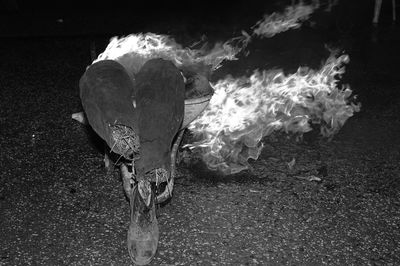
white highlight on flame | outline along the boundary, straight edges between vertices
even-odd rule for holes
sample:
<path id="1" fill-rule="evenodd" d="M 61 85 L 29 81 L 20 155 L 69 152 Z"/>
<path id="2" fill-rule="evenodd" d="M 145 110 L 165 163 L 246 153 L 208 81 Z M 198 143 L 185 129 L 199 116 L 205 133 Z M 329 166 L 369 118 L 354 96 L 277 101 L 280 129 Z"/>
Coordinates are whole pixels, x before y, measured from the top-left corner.
<path id="1" fill-rule="evenodd" d="M 299 4 L 287 7 L 283 13 L 274 13 L 270 15 L 265 15 L 263 19 L 257 22 L 253 27 L 253 34 L 254 34 L 260 37 L 272 37 L 277 34 L 291 29 L 299 28 L 302 22 L 308 19 L 313 12 L 318 7 L 314 5 L 304 5 L 301 1 Z"/>
<path id="2" fill-rule="evenodd" d="M 197 66 L 207 66 L 211 72 L 221 67 L 223 61 L 228 60 L 228 61 L 237 60 L 237 54 L 245 48 L 251 40 L 253 36 L 262 37 L 271 37 L 278 33 L 294 28 L 300 27 L 302 21 L 306 20 L 315 8 L 311 5 L 306 5 L 300 3 L 296 5 L 287 7 L 283 14 L 275 13 L 269 15 L 265 15 L 263 19 L 257 22 L 253 27 L 252 36 L 243 31 L 241 36 L 235 37 L 223 43 L 216 43 L 212 49 L 201 48 L 199 49 L 184 48 L 172 38 L 166 35 L 150 33 L 146 33 L 132 34 L 121 38 L 113 37 L 103 53 L 101 53 L 93 63 L 103 60 L 115 60 L 122 64 L 133 77 L 139 71 L 146 61 L 153 58 L 161 58 L 172 61 L 177 67 L 198 65 Z M 200 41 L 205 43 L 205 40 Z"/>
<path id="3" fill-rule="evenodd" d="M 147 60 L 154 58 L 161 58 L 172 61 L 177 67 L 194 65 L 203 66 L 208 66 L 211 71 L 219 68 L 224 60 L 237 60 L 236 55 L 241 49 L 231 44 L 232 40 L 222 43 L 215 44 L 213 48 L 208 50 L 204 49 L 196 49 L 184 48 L 169 36 L 165 35 L 150 33 L 141 33 L 139 34 L 132 34 L 123 38 L 113 37 L 105 50 L 93 63 L 102 60 L 114 60 L 120 63 L 132 74 L 136 74 Z"/>
<path id="4" fill-rule="evenodd" d="M 337 78 L 344 73 L 343 64 L 349 61 L 347 54 L 337 58 L 333 55 L 320 70 L 316 71 L 301 67 L 295 74 L 286 75 L 281 71 L 255 71 L 252 76 L 239 78 L 228 77 L 212 85 L 215 91 L 208 107 L 188 128 L 197 136 L 198 141 L 187 146 L 201 150 L 203 158 L 209 168 L 222 171 L 227 174 L 235 173 L 247 168 L 249 158 L 257 159 L 262 148 L 262 138 L 278 130 L 301 134 L 311 130 L 310 123 L 321 124 L 321 134 L 329 138 L 335 134 L 353 113 L 359 111 L 360 106 L 349 103 L 351 91 L 348 87 L 337 88 Z M 252 31 L 250 35 L 242 30 L 242 35 L 231 39 L 223 43 L 218 43 L 211 49 L 207 49 L 205 44 L 200 49 L 184 48 L 169 36 L 151 33 L 132 34 L 121 38 L 113 37 L 105 50 L 93 63 L 102 60 L 114 60 L 122 64 L 133 78 L 147 60 L 154 58 L 161 58 L 172 61 L 178 68 L 188 67 L 192 70 L 211 72 L 219 68 L 225 60 L 237 60 L 238 53 L 244 50 L 254 37 L 271 37 L 278 33 L 300 27 L 318 6 L 314 5 L 305 5 L 301 2 L 297 5 L 287 7 L 282 14 L 276 13 L 266 15 L 252 27 Z"/>
<path id="5" fill-rule="evenodd" d="M 287 76 L 281 71 L 255 71 L 251 77 L 234 78 L 228 77 L 213 84 L 215 91 L 209 105 L 202 115 L 189 125 L 189 128 L 200 141 L 186 145 L 191 148 L 201 148 L 203 159 L 209 168 L 229 174 L 235 173 L 247 168 L 249 158 L 257 159 L 262 148 L 261 139 L 277 130 L 301 134 L 311 130 L 310 123 L 321 124 L 321 134 L 329 138 L 338 131 L 348 118 L 352 116 L 354 112 L 359 111 L 359 106 L 347 103 L 352 91 L 346 87 L 339 89 L 337 85 L 337 78 L 344 73 L 344 65 L 350 60 L 346 54 L 337 58 L 332 55 L 320 70 L 316 71 L 305 68 L 299 68 L 297 72 Z"/>

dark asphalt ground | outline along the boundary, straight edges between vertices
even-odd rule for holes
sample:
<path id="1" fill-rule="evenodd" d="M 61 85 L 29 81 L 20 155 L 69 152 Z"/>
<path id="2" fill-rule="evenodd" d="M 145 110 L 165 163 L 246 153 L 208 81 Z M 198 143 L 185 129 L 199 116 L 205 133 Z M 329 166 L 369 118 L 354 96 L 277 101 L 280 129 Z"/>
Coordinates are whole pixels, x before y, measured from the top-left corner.
<path id="1" fill-rule="evenodd" d="M 362 111 L 351 118 L 331 143 L 320 139 L 314 134 L 305 136 L 305 141 L 300 143 L 283 135 L 278 135 L 264 139 L 265 148 L 259 159 L 251 163 L 252 169 L 226 178 L 206 170 L 201 164 L 181 162 L 173 200 L 158 209 L 158 219 L 161 231 L 159 249 L 152 265 L 400 265 L 400 164 L 399 76 L 398 69 L 400 40 L 399 29 L 382 25 L 377 43 L 370 42 L 371 33 L 368 29 L 361 33 L 344 35 L 334 42 L 350 52 L 351 61 L 344 79 L 351 85 L 363 104 Z M 96 136 L 87 128 L 71 119 L 71 113 L 81 111 L 77 83 L 89 61 L 90 37 L 70 37 L 4 38 L 0 41 L 0 153 L 0 265 L 129 265 L 130 261 L 126 247 L 126 232 L 129 221 L 129 210 L 118 171 L 107 172 L 104 168 Z M 280 65 L 290 69 L 306 62 L 317 65 L 322 59 L 326 30 L 301 29 L 250 46 L 253 52 L 248 59 L 227 65 L 219 74 L 244 72 L 252 66 L 265 67 Z M 294 157 L 297 162 L 290 170 L 288 164 Z M 309 176 L 319 177 L 322 181 L 308 181 Z M 105 37 L 96 37 L 101 44 Z"/>

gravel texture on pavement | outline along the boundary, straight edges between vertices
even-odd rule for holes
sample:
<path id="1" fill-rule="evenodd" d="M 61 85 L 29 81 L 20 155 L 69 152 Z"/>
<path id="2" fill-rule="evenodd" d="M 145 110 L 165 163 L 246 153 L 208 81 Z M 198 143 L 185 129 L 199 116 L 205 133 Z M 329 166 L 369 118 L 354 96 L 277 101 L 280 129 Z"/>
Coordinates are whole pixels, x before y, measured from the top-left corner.
<path id="1" fill-rule="evenodd" d="M 400 259 L 400 164 L 399 80 L 396 69 L 400 58 L 398 51 L 400 41 L 389 31 L 379 43 L 371 44 L 364 40 L 361 46 L 352 38 L 346 39 L 352 60 L 345 78 L 360 97 L 363 104 L 362 112 L 355 114 L 331 142 L 319 139 L 316 134 L 306 135 L 303 143 L 279 133 L 263 140 L 265 147 L 259 159 L 251 162 L 252 169 L 226 178 L 208 170 L 200 163 L 185 159 L 180 165 L 173 200 L 157 209 L 161 233 L 158 253 L 151 265 L 400 265 Z M 104 168 L 98 137 L 88 128 L 71 119 L 71 114 L 81 110 L 77 84 L 90 60 L 90 39 L 81 37 L 3 39 L 0 45 L 1 58 L 0 75 L 0 265 L 129 265 L 130 261 L 126 246 L 126 232 L 129 221 L 129 206 L 123 192 L 122 183 L 117 170 L 107 172 Z M 319 39 L 306 38 L 305 40 L 273 47 L 254 44 L 254 57 L 267 54 L 265 58 L 288 65 L 297 63 L 291 52 L 298 56 L 299 46 L 309 43 L 311 47 Z M 221 69 L 221 74 L 237 71 L 238 62 Z M 321 61 L 316 52 L 310 54 L 309 60 Z M 242 64 L 247 67 L 251 62 L 251 58 Z M 291 168 L 287 165 L 294 159 L 295 163 Z"/>

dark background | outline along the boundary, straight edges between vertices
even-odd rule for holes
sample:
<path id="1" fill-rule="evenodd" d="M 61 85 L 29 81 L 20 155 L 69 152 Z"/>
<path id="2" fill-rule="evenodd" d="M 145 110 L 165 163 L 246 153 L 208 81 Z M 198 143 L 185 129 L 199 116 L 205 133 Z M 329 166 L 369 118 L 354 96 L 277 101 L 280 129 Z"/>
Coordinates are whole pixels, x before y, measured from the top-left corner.
<path id="1" fill-rule="evenodd" d="M 261 1 L 212 1 L 208 0 L 198 1 L 107 1 L 33 1 L 1 0 L 0 5 L 0 36 L 33 36 L 54 35 L 91 35 L 112 33 L 125 34 L 150 28 L 155 24 L 160 32 L 160 25 L 171 31 L 170 25 L 183 24 L 193 30 L 203 27 L 214 27 L 222 25 L 242 27 L 242 29 L 252 25 L 261 18 L 264 13 L 271 13 L 275 11 L 279 11 L 292 2 L 279 0 Z M 340 1 L 339 5 L 330 12 L 322 12 L 313 17 L 325 26 L 334 28 L 337 23 L 361 27 L 371 20 L 373 9 L 373 0 L 363 1 L 352 0 L 350 1 Z M 390 4 L 384 1 L 383 12 L 390 12 Z M 320 1 L 324 5 L 326 1 Z"/>

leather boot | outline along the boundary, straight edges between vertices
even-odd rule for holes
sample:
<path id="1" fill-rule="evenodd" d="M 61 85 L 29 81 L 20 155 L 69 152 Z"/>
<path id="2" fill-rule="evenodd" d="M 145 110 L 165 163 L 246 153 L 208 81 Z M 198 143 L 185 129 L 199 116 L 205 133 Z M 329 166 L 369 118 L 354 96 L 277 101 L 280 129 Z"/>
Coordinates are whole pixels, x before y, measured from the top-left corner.
<path id="1" fill-rule="evenodd" d="M 159 230 L 155 207 L 155 193 L 151 186 L 150 182 L 142 180 L 133 188 L 130 197 L 130 224 L 127 236 L 128 251 L 133 262 L 137 265 L 147 265 L 155 256 L 158 244 L 159 236 Z"/>

